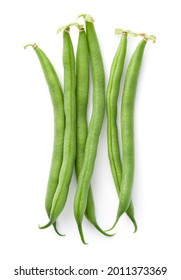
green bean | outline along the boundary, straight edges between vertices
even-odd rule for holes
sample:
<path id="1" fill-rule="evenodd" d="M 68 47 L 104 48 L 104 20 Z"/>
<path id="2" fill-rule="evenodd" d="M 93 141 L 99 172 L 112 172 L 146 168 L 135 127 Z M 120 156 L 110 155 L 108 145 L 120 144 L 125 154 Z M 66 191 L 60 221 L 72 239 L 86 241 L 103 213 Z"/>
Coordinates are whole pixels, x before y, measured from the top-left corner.
<path id="1" fill-rule="evenodd" d="M 48 227 L 55 222 L 55 221 L 64 208 L 67 198 L 70 183 L 72 175 L 75 162 L 76 150 L 76 114 L 75 91 L 75 61 L 73 48 L 71 39 L 69 33 L 69 28 L 67 25 L 66 28 L 63 32 L 63 55 L 64 77 L 64 99 L 65 121 L 66 119 L 65 128 L 64 144 L 63 153 L 63 159 L 62 166 L 60 172 L 58 185 L 53 199 L 49 222 L 44 226 L 39 228 L 44 228 Z"/>
<path id="2" fill-rule="evenodd" d="M 83 27 L 79 25 L 79 36 L 76 57 L 76 104 L 77 122 L 76 126 L 77 130 L 76 147 L 76 175 L 78 180 L 84 157 L 84 153 L 87 136 L 88 131 L 87 116 L 88 92 L 89 94 L 89 58 L 87 41 L 86 34 Z M 95 207 L 92 190 L 90 185 L 88 195 L 87 204 L 86 208 L 85 213 L 86 218 L 94 225 L 96 229 L 106 236 L 111 236 L 104 232 L 99 226 L 96 219 L 95 211 Z"/>
<path id="3" fill-rule="evenodd" d="M 78 180 L 78 185 L 75 196 L 74 203 L 74 213 L 78 228 L 81 239 L 84 244 L 86 244 L 83 233 L 82 227 L 82 223 L 84 215 L 86 210 L 90 184 L 90 181 L 93 173 L 94 165 L 96 157 L 99 138 L 102 126 L 104 114 L 105 100 L 105 83 L 104 70 L 102 58 L 98 40 L 94 26 L 91 18 L 86 16 L 85 15 L 86 27 L 86 31 L 89 51 L 91 67 L 92 71 L 93 87 L 93 109 L 90 123 L 87 137 L 84 155 L 84 159 L 82 165 Z M 86 20 L 90 20 L 89 22 Z"/>
<path id="4" fill-rule="evenodd" d="M 52 64 L 49 59 L 43 51 L 35 44 L 33 45 L 26 45 L 25 48 L 28 46 L 32 46 L 35 51 L 37 55 L 46 79 L 50 94 L 52 102 L 54 115 L 54 139 L 53 150 L 48 182 L 46 195 L 45 204 L 46 211 L 49 218 L 52 205 L 53 198 L 58 184 L 58 180 L 61 167 L 63 158 L 63 153 L 64 131 L 64 114 L 63 95 L 62 90 L 59 79 L 55 70 Z M 55 231 L 59 234 L 56 228 L 55 222 L 54 225 Z"/>
<path id="5" fill-rule="evenodd" d="M 120 87 L 120 83 L 121 79 L 126 55 L 127 41 L 127 31 L 121 31 L 122 37 L 116 53 L 113 60 L 110 73 L 108 85 L 107 90 L 107 99 L 106 97 L 107 105 L 107 134 L 108 152 L 111 169 L 118 196 L 119 198 L 121 182 L 122 174 L 122 166 L 120 152 L 118 136 L 117 119 L 117 103 Z M 134 216 L 134 208 L 132 202 L 126 212 L 128 216 L 129 216 L 133 223 L 136 231 L 137 229 L 137 225 Z"/>
<path id="6" fill-rule="evenodd" d="M 121 183 L 119 203 L 116 219 L 115 223 L 111 229 L 114 228 L 122 214 L 128 209 L 131 199 L 131 195 L 132 191 L 134 174 L 134 107 L 136 91 L 139 75 L 145 47 L 148 39 L 152 36 L 147 36 L 144 34 L 139 34 L 144 36 L 143 40 L 139 43 L 136 49 L 133 54 L 129 63 L 125 79 L 124 87 L 123 92 L 121 110 L 121 124 L 122 142 L 123 164 L 123 171 Z"/>

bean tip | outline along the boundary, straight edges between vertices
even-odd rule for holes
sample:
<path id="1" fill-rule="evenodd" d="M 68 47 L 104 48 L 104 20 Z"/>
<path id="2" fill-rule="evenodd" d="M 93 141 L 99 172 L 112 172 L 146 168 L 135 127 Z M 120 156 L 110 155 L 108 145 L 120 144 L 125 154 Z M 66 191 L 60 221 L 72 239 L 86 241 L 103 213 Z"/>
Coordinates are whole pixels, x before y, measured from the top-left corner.
<path id="1" fill-rule="evenodd" d="M 52 222 L 50 220 L 46 225 L 42 226 L 38 225 L 39 229 L 43 229 L 47 228 L 52 225 Z"/>
<path id="2" fill-rule="evenodd" d="M 93 17 L 89 14 L 82 14 L 78 16 L 77 19 L 81 17 L 83 18 L 85 22 L 92 22 L 93 24 L 94 20 Z"/>
<path id="3" fill-rule="evenodd" d="M 136 233 L 138 228 L 137 229 L 137 225 L 138 224 L 134 223 L 134 229 L 133 233 Z"/>
<path id="4" fill-rule="evenodd" d="M 58 235 L 62 237 L 67 236 L 65 234 L 61 234 L 58 230 L 55 222 L 53 225 L 54 229 L 57 234 Z"/>
<path id="5" fill-rule="evenodd" d="M 111 237 L 115 235 L 117 233 L 110 234 L 103 230 L 96 224 L 95 226 L 98 231 L 104 235 L 108 237 Z"/>
<path id="6" fill-rule="evenodd" d="M 79 235 L 80 233 L 81 240 L 84 245 L 88 245 L 88 244 L 85 240 L 82 228 L 82 225 L 78 225 Z"/>
<path id="7" fill-rule="evenodd" d="M 35 43 L 33 44 L 26 44 L 23 48 L 25 49 L 29 47 L 31 47 L 35 49 L 35 48 L 39 46 Z"/>

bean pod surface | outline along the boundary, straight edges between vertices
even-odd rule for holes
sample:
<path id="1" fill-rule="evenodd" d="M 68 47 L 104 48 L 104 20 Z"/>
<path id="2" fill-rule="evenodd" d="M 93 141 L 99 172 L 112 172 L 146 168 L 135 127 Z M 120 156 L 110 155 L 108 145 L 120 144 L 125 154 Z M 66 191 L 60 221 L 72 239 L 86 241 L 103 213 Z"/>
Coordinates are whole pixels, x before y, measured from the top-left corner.
<path id="1" fill-rule="evenodd" d="M 76 127 L 77 131 L 76 146 L 76 175 L 78 181 L 79 173 L 80 173 L 84 158 L 84 154 L 87 136 L 88 132 L 87 111 L 88 98 L 89 90 L 89 57 L 87 40 L 86 35 L 84 28 L 81 27 L 79 30 L 79 36 L 77 49 L 76 60 L 76 108 L 77 118 Z M 86 208 L 85 213 L 86 218 L 93 224 L 98 231 L 107 236 L 112 236 L 101 229 L 97 222 L 95 210 L 95 205 L 92 190 L 90 185 L 89 189 Z"/>
<path id="2" fill-rule="evenodd" d="M 78 185 L 75 196 L 74 203 L 74 213 L 78 228 L 81 238 L 82 242 L 85 243 L 84 237 L 82 229 L 82 223 L 83 219 L 86 209 L 89 190 L 91 178 L 93 173 L 95 160 L 96 158 L 98 143 L 103 121 L 104 116 L 105 98 L 105 80 L 103 62 L 98 40 L 94 26 L 93 22 L 86 22 L 86 31 L 89 51 L 91 67 L 92 71 L 93 87 L 93 107 L 92 114 L 87 137 L 84 155 L 84 158 L 78 180 Z"/>
<path id="3" fill-rule="evenodd" d="M 120 194 L 118 211 L 117 212 L 116 220 L 112 228 L 115 226 L 121 216 L 128 208 L 131 201 L 131 197 L 133 184 L 134 172 L 134 107 L 136 92 L 137 84 L 143 56 L 145 47 L 147 41 L 148 40 L 144 38 L 138 45 L 132 56 L 130 61 L 128 67 L 125 79 L 124 87 L 123 92 L 121 110 L 121 124 L 122 144 L 123 166 Z"/>
<path id="4" fill-rule="evenodd" d="M 64 117 L 64 113 L 63 94 L 61 85 L 57 74 L 50 60 L 44 52 L 36 44 L 32 45 L 28 45 L 24 47 L 32 46 L 37 55 L 43 71 L 49 90 L 52 103 L 53 107 L 54 119 L 54 138 L 52 158 L 51 163 L 48 182 L 47 186 L 47 190 L 45 202 L 45 207 L 49 218 L 50 216 L 50 210 L 51 212 L 53 198 L 58 184 L 60 170 L 62 165 L 63 155 L 64 131 L 65 122 Z M 55 231 L 59 234 L 56 227 L 55 222 L 54 225 Z"/>
<path id="5" fill-rule="evenodd" d="M 120 89 L 120 83 L 124 66 L 125 56 L 126 58 L 127 40 L 127 32 L 123 31 L 121 40 L 120 42 L 112 63 L 109 79 L 106 98 L 107 104 L 107 136 L 108 150 L 109 160 L 113 177 L 117 192 L 119 198 L 120 193 L 122 174 L 122 165 L 120 151 L 117 122 L 117 107 L 118 97 Z M 126 211 L 127 214 L 133 222 L 136 232 L 137 226 L 134 216 L 134 208 L 132 202 L 130 202 L 130 205 Z"/>
<path id="6" fill-rule="evenodd" d="M 54 223 L 57 218 L 64 208 L 66 202 L 69 189 L 70 182 L 72 177 L 73 170 L 75 162 L 76 150 L 76 112 L 75 89 L 75 61 L 73 47 L 69 32 L 69 28 L 63 31 L 63 55 L 64 77 L 64 100 L 65 122 L 65 130 L 64 141 L 63 156 L 63 160 L 59 176 L 59 180 L 57 188 L 53 199 L 51 211 L 50 216 L 50 220 L 48 224 L 39 228 L 45 228 L 49 226 Z"/>

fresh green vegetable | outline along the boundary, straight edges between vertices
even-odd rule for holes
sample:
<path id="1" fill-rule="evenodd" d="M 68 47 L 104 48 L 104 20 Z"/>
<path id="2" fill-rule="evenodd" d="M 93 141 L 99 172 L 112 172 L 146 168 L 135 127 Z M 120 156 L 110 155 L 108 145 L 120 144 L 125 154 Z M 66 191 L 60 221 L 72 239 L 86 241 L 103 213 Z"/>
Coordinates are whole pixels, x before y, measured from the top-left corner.
<path id="1" fill-rule="evenodd" d="M 73 47 L 71 39 L 69 33 L 69 26 L 66 26 L 63 32 L 63 55 L 64 77 L 64 99 L 65 121 L 66 119 L 65 126 L 64 146 L 63 151 L 63 159 L 62 166 L 60 172 L 58 185 L 53 199 L 51 211 L 50 216 L 50 221 L 44 226 L 40 227 L 41 229 L 46 228 L 53 224 L 60 214 L 64 208 L 66 202 L 69 189 L 70 182 L 72 177 L 73 170 L 75 162 L 76 152 L 76 112 L 75 89 L 75 61 Z"/>
<path id="2" fill-rule="evenodd" d="M 89 57 L 87 40 L 85 31 L 82 26 L 78 26 L 79 32 L 79 36 L 77 49 L 76 60 L 76 106 L 77 120 L 76 127 L 77 131 L 76 138 L 76 175 L 78 180 L 81 169 L 83 164 L 85 147 L 88 132 L 87 115 L 87 106 L 88 102 L 89 84 Z M 86 208 L 85 213 L 86 218 L 93 224 L 98 231 L 107 236 L 113 236 L 106 233 L 102 230 L 98 224 L 96 219 L 94 199 L 93 198 L 93 194 L 90 186 L 87 200 L 87 204 Z"/>
<path id="3" fill-rule="evenodd" d="M 86 244 L 83 233 L 82 227 L 82 223 L 84 215 L 86 210 L 89 191 L 91 178 L 93 173 L 94 165 L 96 157 L 99 138 L 102 126 L 104 116 L 105 98 L 105 80 L 103 62 L 98 40 L 94 26 L 92 18 L 90 16 L 84 15 L 84 17 L 86 24 L 86 31 L 89 51 L 91 67 L 92 71 L 93 87 L 93 109 L 86 142 L 83 164 L 82 165 L 78 180 L 78 185 L 75 196 L 74 203 L 74 213 L 81 239 L 84 244 Z"/>
<path id="4" fill-rule="evenodd" d="M 121 30 L 122 37 L 112 63 L 109 79 L 106 98 L 107 104 L 107 134 L 108 152 L 111 169 L 118 196 L 119 198 L 120 192 L 122 173 L 122 166 L 120 152 L 119 141 L 118 137 L 117 116 L 117 104 L 120 87 L 120 83 L 121 79 L 126 55 L 127 43 L 127 36 L 128 32 Z M 132 202 L 126 211 L 127 214 L 133 222 L 136 232 L 137 226 L 134 216 L 134 210 Z"/>
<path id="5" fill-rule="evenodd" d="M 114 228 L 122 214 L 127 210 L 130 204 L 133 184 L 134 172 L 134 107 L 136 91 L 139 75 L 145 47 L 149 38 L 155 40 L 155 37 L 151 36 L 147 36 L 146 34 L 138 34 L 144 36 L 143 40 L 139 43 L 136 49 L 133 54 L 129 63 L 125 79 L 124 87 L 123 92 L 121 110 L 121 124 L 122 146 L 122 151 L 123 159 L 122 164 L 123 168 L 120 192 L 119 205 L 117 213 L 116 220 L 112 228 Z"/>
<path id="6" fill-rule="evenodd" d="M 49 175 L 45 204 L 46 211 L 49 218 L 52 205 L 53 198 L 58 184 L 59 175 L 62 164 L 63 156 L 64 131 L 64 113 L 63 94 L 61 85 L 59 79 L 55 70 L 51 62 L 44 52 L 35 44 L 33 45 L 29 44 L 24 47 L 32 46 L 35 51 L 37 55 L 43 71 L 49 90 L 52 103 L 53 107 L 54 117 L 54 138 L 53 151 L 51 165 Z M 56 228 L 56 224 L 54 222 L 54 227 L 57 233 L 59 234 Z"/>

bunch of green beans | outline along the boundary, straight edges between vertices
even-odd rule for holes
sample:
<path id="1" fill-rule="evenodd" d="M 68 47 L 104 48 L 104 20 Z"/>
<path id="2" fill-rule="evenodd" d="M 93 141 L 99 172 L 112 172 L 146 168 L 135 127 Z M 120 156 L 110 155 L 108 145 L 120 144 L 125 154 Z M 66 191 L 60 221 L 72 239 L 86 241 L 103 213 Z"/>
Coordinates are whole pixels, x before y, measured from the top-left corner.
<path id="1" fill-rule="evenodd" d="M 107 91 L 107 112 L 108 120 L 107 125 L 108 151 L 111 169 L 115 184 L 119 199 L 119 204 L 116 219 L 114 224 L 110 230 L 114 228 L 122 214 L 126 212 L 132 221 L 136 232 L 137 228 L 137 224 L 134 215 L 134 208 L 131 200 L 134 172 L 134 104 L 140 69 L 144 52 L 145 45 L 149 39 L 155 42 L 155 36 L 149 36 L 144 33 L 137 34 L 128 30 L 124 31 L 121 29 L 116 29 L 115 34 L 122 34 L 122 38 L 112 64 Z M 126 74 L 122 96 L 121 113 L 121 134 L 122 154 L 123 160 L 121 161 L 119 144 L 118 139 L 118 132 L 116 120 L 117 118 L 117 101 L 120 88 L 120 82 L 126 54 L 127 38 L 128 34 L 135 36 L 143 36 L 143 40 L 139 43 L 130 60 Z"/>
<path id="2" fill-rule="evenodd" d="M 53 107 L 54 119 L 54 140 L 51 165 L 50 168 L 45 201 L 45 207 L 49 220 L 47 224 L 39 227 L 43 229 L 53 225 L 57 234 L 64 236 L 58 231 L 56 222 L 66 203 L 74 167 L 77 179 L 77 186 L 74 201 L 74 214 L 80 236 L 83 243 L 87 244 L 84 237 L 82 223 L 85 216 L 92 225 L 101 233 L 106 236 L 112 236 L 115 234 L 109 234 L 100 227 L 97 221 L 94 201 L 91 183 L 103 121 L 105 114 L 105 91 L 106 91 L 107 134 L 108 152 L 111 170 L 119 200 L 117 213 L 115 221 L 110 230 L 114 228 L 122 214 L 126 213 L 134 224 L 135 232 L 137 229 L 137 225 L 134 215 L 134 209 L 131 197 L 133 184 L 134 172 L 134 103 L 138 78 L 145 47 L 148 40 L 155 41 L 155 37 L 144 34 L 137 34 L 127 30 L 116 29 L 116 34 L 123 34 L 112 63 L 108 84 L 107 91 L 105 89 L 105 77 L 103 61 L 93 19 L 90 15 L 84 14 L 78 16 L 84 18 L 86 31 L 83 25 L 76 22 L 60 27 L 57 32 L 63 32 L 63 56 L 64 78 L 64 88 L 63 90 L 56 72 L 50 60 L 44 52 L 39 48 L 37 44 L 29 44 L 24 47 L 32 46 L 36 53 L 40 63 L 48 86 Z M 131 58 L 127 70 L 122 97 L 121 112 L 121 144 L 119 144 L 119 130 L 117 124 L 117 109 L 118 97 L 120 90 L 120 85 L 126 54 L 128 35 L 137 36 L 143 36 L 142 40 L 138 45 Z M 90 81 L 89 83 L 90 69 L 92 73 L 93 93 L 93 103 L 90 123 L 88 123 L 87 116 L 87 109 Z M 70 34 L 70 27 L 76 26 L 79 32 L 76 56 L 74 54 L 74 50 Z"/>

